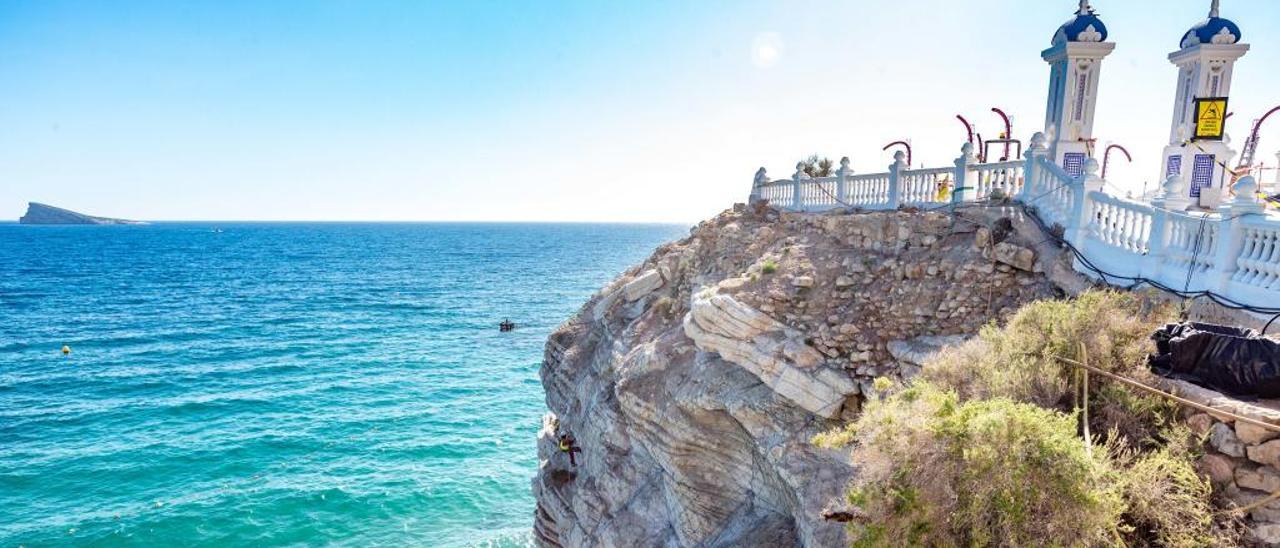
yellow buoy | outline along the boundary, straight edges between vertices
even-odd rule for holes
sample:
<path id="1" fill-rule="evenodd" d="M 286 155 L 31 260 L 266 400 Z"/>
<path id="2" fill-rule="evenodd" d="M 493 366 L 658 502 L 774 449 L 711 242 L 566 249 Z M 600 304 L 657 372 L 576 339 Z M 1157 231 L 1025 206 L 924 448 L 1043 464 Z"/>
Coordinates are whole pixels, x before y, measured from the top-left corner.
<path id="1" fill-rule="evenodd" d="M 71 351 L 70 347 L 68 345 L 64 345 L 61 349 L 62 354 L 64 355 L 68 355 L 72 352 Z"/>

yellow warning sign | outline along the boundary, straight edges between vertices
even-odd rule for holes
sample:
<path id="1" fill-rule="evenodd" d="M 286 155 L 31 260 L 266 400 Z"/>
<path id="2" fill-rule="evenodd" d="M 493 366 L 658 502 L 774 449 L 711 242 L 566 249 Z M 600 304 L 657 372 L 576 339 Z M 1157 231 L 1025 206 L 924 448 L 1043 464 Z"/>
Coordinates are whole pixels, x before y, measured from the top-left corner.
<path id="1" fill-rule="evenodd" d="M 1199 98 L 1195 99 L 1196 119 L 1195 140 L 1222 140 L 1224 133 L 1228 99 L 1223 97 L 1221 98 Z"/>

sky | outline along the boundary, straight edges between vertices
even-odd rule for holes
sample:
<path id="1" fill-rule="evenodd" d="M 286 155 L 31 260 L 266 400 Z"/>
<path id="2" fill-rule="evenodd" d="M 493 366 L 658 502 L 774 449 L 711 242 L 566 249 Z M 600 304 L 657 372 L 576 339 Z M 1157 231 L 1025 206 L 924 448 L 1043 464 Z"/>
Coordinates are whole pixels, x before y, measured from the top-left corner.
<path id="1" fill-rule="evenodd" d="M 1026 140 L 1043 125 L 1049 67 L 1038 56 L 1078 6 L 1074 0 L 717 1 L 553 2 L 336 0 L 102 1 L 0 0 L 0 219 L 17 219 L 32 200 L 99 215 L 150 220 L 597 221 L 695 223 L 745 199 L 757 167 L 784 179 L 806 155 L 849 156 L 856 172 L 885 171 L 892 155 L 880 149 L 892 140 L 911 140 L 918 166 L 950 166 L 967 136 L 954 115 L 963 113 L 987 137 L 1001 130 L 994 106 L 1014 115 L 1014 136 Z M 1210 0 L 1094 0 L 1117 50 L 1103 64 L 1095 135 L 1101 144 L 1120 143 L 1134 154 L 1132 165 L 1113 157 L 1110 182 L 1135 192 L 1159 177 L 1159 156 L 1168 136 L 1177 70 L 1166 60 L 1189 27 L 1207 16 Z M 1280 100 L 1280 3 L 1274 0 L 1223 0 L 1222 14 L 1238 23 L 1252 49 L 1236 66 L 1228 131 L 1240 147 L 1252 121 Z M 1259 155 L 1274 165 L 1280 146 L 1280 116 L 1265 129 Z"/>

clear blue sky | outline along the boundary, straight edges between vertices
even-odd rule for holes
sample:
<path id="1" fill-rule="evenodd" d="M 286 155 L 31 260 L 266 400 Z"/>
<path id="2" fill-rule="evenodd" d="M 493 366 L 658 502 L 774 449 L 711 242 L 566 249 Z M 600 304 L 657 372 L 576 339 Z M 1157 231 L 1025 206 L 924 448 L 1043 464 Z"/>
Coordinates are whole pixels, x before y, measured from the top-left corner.
<path id="1" fill-rule="evenodd" d="M 810 152 L 851 157 L 857 171 L 882 171 L 891 159 L 879 147 L 898 138 L 913 140 L 917 164 L 950 165 L 965 137 L 955 113 L 965 113 L 989 136 L 998 131 L 993 105 L 1014 114 L 1017 135 L 1025 139 L 1042 124 L 1048 70 L 1038 54 L 1077 6 L 1073 0 L 944 0 L 739 2 L 735 1 L 554 2 L 290 1 L 106 1 L 0 0 L 0 219 L 19 217 L 30 199 L 104 215 L 146 219 L 347 220 L 540 220 L 697 221 L 745 198 L 755 169 L 763 164 L 775 178 L 789 176 L 797 159 Z M 1206 16 L 1210 0 L 1095 0 L 1118 48 L 1104 65 L 1096 135 L 1134 151 L 1135 164 L 1113 168 L 1116 182 L 1136 188 L 1155 177 L 1172 107 L 1175 70 L 1166 59 L 1188 27 Z M 1241 145 L 1250 120 L 1280 100 L 1280 1 L 1223 0 L 1223 15 L 1237 20 L 1253 49 L 1237 66 L 1229 130 Z M 1276 120 L 1261 145 L 1267 160 L 1280 148 L 1280 120 Z"/>

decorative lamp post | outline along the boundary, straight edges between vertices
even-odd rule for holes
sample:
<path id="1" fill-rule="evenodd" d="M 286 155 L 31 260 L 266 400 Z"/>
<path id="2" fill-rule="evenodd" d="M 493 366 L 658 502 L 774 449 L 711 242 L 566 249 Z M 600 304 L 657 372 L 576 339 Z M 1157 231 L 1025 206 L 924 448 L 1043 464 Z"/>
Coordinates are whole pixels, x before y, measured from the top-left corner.
<path id="1" fill-rule="evenodd" d="M 1128 162 L 1132 163 L 1132 158 L 1129 152 L 1122 146 L 1118 144 L 1109 144 L 1104 153 L 1104 159 L 1102 169 L 1102 175 L 1103 180 L 1107 180 L 1107 173 L 1109 165 L 1109 161 L 1110 155 L 1113 150 L 1118 150 L 1122 152 L 1126 158 Z"/>
<path id="2" fill-rule="evenodd" d="M 906 154 L 906 165 L 909 167 L 912 163 L 912 152 L 911 145 L 906 141 L 894 141 L 884 146 L 882 150 L 886 151 L 888 150 L 896 145 L 900 145 L 905 148 Z"/>

